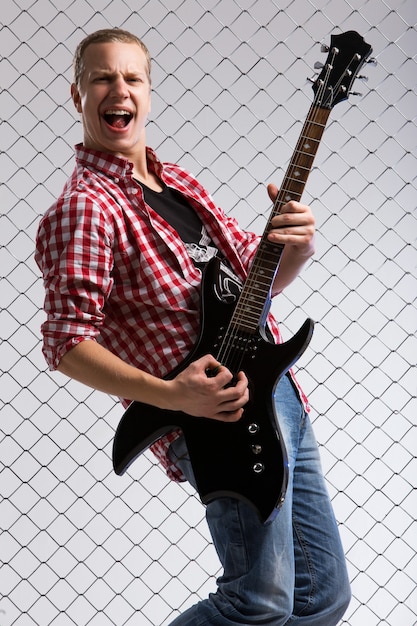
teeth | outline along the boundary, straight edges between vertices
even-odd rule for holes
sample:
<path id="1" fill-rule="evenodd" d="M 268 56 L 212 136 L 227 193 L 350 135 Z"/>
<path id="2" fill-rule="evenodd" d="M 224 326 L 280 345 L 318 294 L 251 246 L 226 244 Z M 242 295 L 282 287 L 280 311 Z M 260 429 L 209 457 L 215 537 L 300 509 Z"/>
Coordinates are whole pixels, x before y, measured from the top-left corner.
<path id="1" fill-rule="evenodd" d="M 126 110 L 108 110 L 107 112 L 106 110 L 106 115 L 121 115 L 119 116 L 127 115 L 131 115 L 131 112 L 130 112 Z"/>

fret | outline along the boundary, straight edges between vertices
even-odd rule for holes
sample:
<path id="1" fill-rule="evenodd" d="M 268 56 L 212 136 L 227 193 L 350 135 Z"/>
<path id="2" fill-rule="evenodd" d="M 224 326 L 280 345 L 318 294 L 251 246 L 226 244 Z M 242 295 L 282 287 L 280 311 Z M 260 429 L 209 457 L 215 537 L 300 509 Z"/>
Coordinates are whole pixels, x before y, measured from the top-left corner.
<path id="1" fill-rule="evenodd" d="M 254 277 L 254 278 L 249 279 L 247 291 L 249 295 L 255 288 L 259 292 L 264 293 L 265 289 L 269 289 L 270 281 L 275 272 L 276 262 L 275 260 L 275 267 L 270 271 L 269 275 L 265 277 L 265 280 L 259 279 Z"/>
<path id="2" fill-rule="evenodd" d="M 297 178 L 293 178 L 292 176 L 287 176 L 287 180 L 293 188 L 293 186 L 301 185 L 304 187 L 305 180 Z"/>
<path id="3" fill-rule="evenodd" d="M 310 168 L 302 166 L 299 164 L 294 164 L 292 167 L 293 170 L 292 174 L 287 177 L 290 180 L 294 180 L 297 182 L 304 179 L 310 172 Z"/>
<path id="4" fill-rule="evenodd" d="M 282 203 L 280 204 L 284 204 L 290 200 L 294 198 L 290 197 L 288 197 L 289 193 L 290 195 L 292 194 L 300 196 L 300 194 L 297 194 L 295 190 L 296 189 L 290 188 L 284 188 L 286 189 L 282 189 L 282 193 L 280 193 L 280 199 L 282 194 L 284 196 L 282 200 L 281 199 L 278 201 Z"/>
<path id="5" fill-rule="evenodd" d="M 320 143 L 320 139 L 316 139 L 310 136 L 304 135 L 304 136 L 300 138 L 298 146 L 302 146 L 303 150 L 299 149 L 298 147 L 298 151 L 302 151 L 305 152 L 306 154 L 310 154 L 310 151 L 314 152 L 317 150 L 318 146 Z"/>

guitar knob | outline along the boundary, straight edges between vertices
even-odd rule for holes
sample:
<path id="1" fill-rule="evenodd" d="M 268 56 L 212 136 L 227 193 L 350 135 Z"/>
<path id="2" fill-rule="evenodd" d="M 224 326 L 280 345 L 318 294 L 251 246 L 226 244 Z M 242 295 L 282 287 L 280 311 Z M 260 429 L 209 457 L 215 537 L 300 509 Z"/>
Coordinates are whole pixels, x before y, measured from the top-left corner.
<path id="1" fill-rule="evenodd" d="M 265 467 L 263 463 L 256 463 L 253 465 L 253 469 L 254 473 L 259 474 L 260 474 L 264 471 Z"/>
<path id="2" fill-rule="evenodd" d="M 258 433 L 259 429 L 259 425 L 256 423 L 250 423 L 248 427 L 248 432 L 252 435 Z"/>
<path id="3" fill-rule="evenodd" d="M 262 450 L 262 446 L 259 444 L 253 444 L 251 447 L 252 452 L 254 455 L 258 455 L 261 454 Z"/>

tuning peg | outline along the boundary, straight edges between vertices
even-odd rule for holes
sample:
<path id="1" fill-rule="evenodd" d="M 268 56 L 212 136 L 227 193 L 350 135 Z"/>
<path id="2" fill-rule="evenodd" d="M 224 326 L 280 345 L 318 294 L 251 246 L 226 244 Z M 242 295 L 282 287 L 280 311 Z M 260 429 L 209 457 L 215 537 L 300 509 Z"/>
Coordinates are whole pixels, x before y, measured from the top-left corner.
<path id="1" fill-rule="evenodd" d="M 322 53 L 326 53 L 329 52 L 330 49 L 328 45 L 322 44 L 321 47 L 321 51 Z"/>
<path id="2" fill-rule="evenodd" d="M 372 57 L 366 61 L 366 63 L 371 64 L 375 66 L 379 65 L 378 64 L 377 59 L 374 57 Z"/>
<path id="3" fill-rule="evenodd" d="M 324 65 L 324 64 L 318 61 L 314 63 L 314 69 L 320 70 L 323 69 Z"/>
<path id="4" fill-rule="evenodd" d="M 357 79 L 362 80 L 365 82 L 368 82 L 369 79 L 368 76 L 364 75 L 359 75 L 358 74 Z"/>
<path id="5" fill-rule="evenodd" d="M 361 97 L 363 94 L 359 92 L 350 91 L 349 94 L 349 96 L 357 96 Z"/>

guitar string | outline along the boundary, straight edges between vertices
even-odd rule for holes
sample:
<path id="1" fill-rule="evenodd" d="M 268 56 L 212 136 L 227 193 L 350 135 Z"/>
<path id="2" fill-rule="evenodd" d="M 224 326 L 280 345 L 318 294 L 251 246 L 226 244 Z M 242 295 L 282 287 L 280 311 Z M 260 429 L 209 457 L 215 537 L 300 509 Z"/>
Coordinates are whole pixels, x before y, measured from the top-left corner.
<path id="1" fill-rule="evenodd" d="M 253 312 L 254 304 L 250 295 L 257 283 L 263 282 L 252 278 L 253 274 L 259 274 L 263 271 L 269 274 L 268 286 L 270 291 L 273 278 L 280 260 L 284 246 L 271 246 L 279 252 L 273 265 L 273 269 L 265 270 L 262 258 L 262 252 L 256 255 L 242 294 L 239 300 L 237 313 L 233 314 L 223 338 L 217 359 L 234 373 L 240 370 L 244 358 L 248 350 L 254 347 L 250 345 L 254 335 L 249 332 L 242 331 L 240 327 L 245 326 L 245 318 Z M 317 123 L 318 107 L 313 104 L 299 139 L 284 182 L 289 180 L 298 185 L 301 183 L 304 188 L 305 182 L 304 177 L 295 174 L 301 170 L 298 160 L 306 155 L 313 160 L 318 147 L 316 138 L 311 137 L 312 130 L 324 125 Z M 268 221 L 269 224 L 273 217 L 279 213 L 281 208 L 287 201 L 289 194 L 293 200 L 301 197 L 301 193 L 296 193 L 289 184 L 284 186 L 280 191 Z M 305 152 L 306 140 L 312 141 L 313 150 Z M 260 323 L 265 305 L 262 304 L 262 309 L 257 319 Z M 305 175 L 305 180 L 310 170 L 309 167 Z M 254 331 L 260 324 L 256 323 Z"/>
<path id="2" fill-rule="evenodd" d="M 254 335 L 248 332 L 242 332 L 241 326 L 245 326 L 244 322 L 246 315 L 252 313 L 253 305 L 247 292 L 253 291 L 254 283 L 251 275 L 264 271 L 261 257 L 262 253 L 255 256 L 253 268 L 250 273 L 238 303 L 238 313 L 234 314 L 223 337 L 218 357 L 219 362 L 228 367 L 234 374 L 240 370 L 244 358 L 248 350 Z M 300 136 L 284 182 L 290 180 L 300 183 L 304 186 L 305 182 L 295 172 L 299 172 L 298 161 L 305 150 L 301 150 L 301 145 L 305 148 L 307 140 L 314 140 L 311 136 L 312 130 L 323 125 L 317 124 L 318 108 L 313 105 Z M 292 185 L 286 185 L 280 192 L 268 222 L 269 224 L 272 218 L 279 213 L 281 207 L 286 203 L 288 195 L 283 197 L 284 193 L 290 195 L 294 200 L 294 196 L 301 197 L 301 195 L 286 187 Z M 275 263 L 274 271 L 270 272 L 269 291 L 283 250 L 284 246 L 277 246 L 279 253 Z M 315 146 L 312 151 L 306 154 L 313 159 L 319 145 L 311 144 Z M 262 310 L 258 320 L 260 323 L 262 315 Z M 258 328 L 258 322 L 255 327 Z"/>
<path id="3" fill-rule="evenodd" d="M 281 208 L 290 198 L 299 200 L 303 191 L 322 137 L 327 120 L 328 112 L 324 125 L 317 120 L 321 117 L 323 107 L 330 111 L 329 104 L 323 106 L 323 100 L 326 90 L 333 63 L 327 63 L 326 78 L 319 82 L 317 92 L 299 138 L 285 178 L 284 182 L 290 181 L 290 185 L 281 188 L 268 221 L 269 225 L 273 217 L 279 213 Z M 262 263 L 262 249 L 255 257 L 253 267 L 250 272 L 238 303 L 238 309 L 242 312 L 234 313 L 224 334 L 218 354 L 218 360 L 234 373 L 240 371 L 243 360 L 250 346 L 251 340 L 255 336 L 248 331 L 242 332 L 240 327 L 244 325 L 245 316 L 253 311 L 253 302 L 250 293 L 256 285 L 252 276 L 264 271 Z M 268 282 L 270 292 L 273 280 L 280 262 L 284 246 L 275 246 L 278 253 L 275 261 L 275 265 Z M 268 295 L 257 320 L 256 330 L 259 326 L 265 313 L 265 307 L 269 301 Z M 309 167 L 302 166 L 299 162 L 304 156 L 311 161 Z M 293 188 L 295 183 L 303 185 L 300 193 L 295 192 Z M 313 142 L 311 151 L 306 151 L 306 147 L 310 147 L 309 141 Z M 305 169 L 305 177 L 299 174 Z M 333 53 L 333 60 L 337 52 L 334 48 Z M 339 90 L 341 83 L 341 78 L 337 84 Z M 312 135 L 318 130 L 318 137 Z M 348 65 L 347 72 L 353 60 Z M 264 241 L 262 237 L 261 246 Z M 329 98 L 333 94 L 329 93 Z"/>

